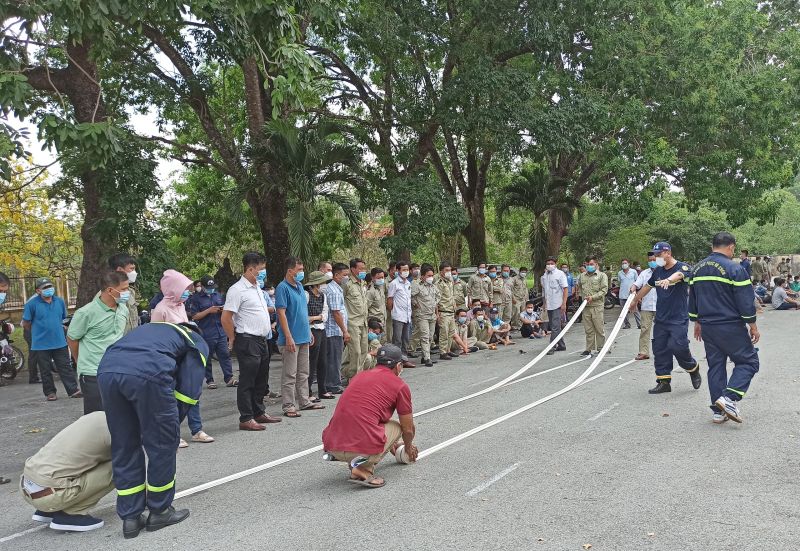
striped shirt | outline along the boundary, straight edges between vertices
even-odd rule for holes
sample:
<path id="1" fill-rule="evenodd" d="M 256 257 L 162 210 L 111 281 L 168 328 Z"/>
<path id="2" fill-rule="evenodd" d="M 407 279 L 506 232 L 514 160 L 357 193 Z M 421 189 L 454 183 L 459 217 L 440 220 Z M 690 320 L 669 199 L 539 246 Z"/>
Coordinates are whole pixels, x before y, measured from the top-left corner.
<path id="1" fill-rule="evenodd" d="M 346 326 L 348 319 L 347 312 L 345 307 L 343 290 L 340 285 L 333 280 L 331 280 L 326 289 L 326 299 L 328 303 L 328 307 L 330 314 L 325 326 L 326 336 L 331 337 L 344 336 L 335 319 L 334 312 L 339 311 L 343 317 Z"/>

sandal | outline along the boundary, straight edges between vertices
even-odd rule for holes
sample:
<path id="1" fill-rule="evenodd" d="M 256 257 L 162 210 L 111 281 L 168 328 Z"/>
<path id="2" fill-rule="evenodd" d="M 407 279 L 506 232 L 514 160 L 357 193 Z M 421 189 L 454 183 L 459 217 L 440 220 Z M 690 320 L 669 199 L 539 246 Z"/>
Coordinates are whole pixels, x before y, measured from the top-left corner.
<path id="1" fill-rule="evenodd" d="M 320 404 L 312 403 L 308 405 L 300 408 L 302 410 L 320 410 L 325 409 L 325 406 Z"/>
<path id="2" fill-rule="evenodd" d="M 369 488 L 380 488 L 386 485 L 386 481 L 374 475 L 369 475 L 366 479 L 354 478 L 352 477 L 348 479 L 348 482 L 354 484 Z M 381 483 L 373 483 L 377 480 L 381 480 Z"/>
<path id="3" fill-rule="evenodd" d="M 294 410 L 290 410 L 283 413 L 285 417 L 293 418 L 297 418 L 302 417 L 300 413 Z"/>
<path id="4" fill-rule="evenodd" d="M 227 381 L 226 382 L 226 386 L 229 387 L 237 387 L 239 383 L 237 382 L 239 381 L 234 378 L 232 378 Z"/>
<path id="5" fill-rule="evenodd" d="M 324 393 L 319 396 L 319 398 L 324 399 L 336 399 L 336 397 L 334 394 L 330 393 Z"/>
<path id="6" fill-rule="evenodd" d="M 214 382 L 211 382 L 207 383 L 207 388 L 210 389 L 217 389 L 218 387 L 218 385 Z"/>

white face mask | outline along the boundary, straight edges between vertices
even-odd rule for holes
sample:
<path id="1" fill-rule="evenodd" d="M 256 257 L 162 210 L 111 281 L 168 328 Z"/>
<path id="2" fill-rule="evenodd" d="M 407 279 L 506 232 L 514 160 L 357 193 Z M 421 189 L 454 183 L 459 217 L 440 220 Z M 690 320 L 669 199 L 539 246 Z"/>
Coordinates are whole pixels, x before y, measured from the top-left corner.
<path id="1" fill-rule="evenodd" d="M 434 278 L 432 277 L 427 277 L 425 280 L 426 283 L 428 284 L 432 284 L 434 280 Z"/>
<path id="2" fill-rule="evenodd" d="M 549 272 L 551 272 L 555 270 L 555 265 L 551 264 L 547 264 L 549 265 L 546 265 L 546 270 Z"/>
<path id="3" fill-rule="evenodd" d="M 333 278 L 333 274 L 332 271 L 327 271 L 325 274 L 327 277 L 332 279 Z"/>
<path id="4" fill-rule="evenodd" d="M 445 272 L 444 274 L 444 278 L 448 280 L 452 280 L 452 273 L 450 272 Z"/>
<path id="5" fill-rule="evenodd" d="M 483 315 L 479 315 L 475 317 L 478 322 L 483 322 L 484 320 L 485 319 Z"/>
<path id="6" fill-rule="evenodd" d="M 129 282 L 131 284 L 135 283 L 138 273 L 134 270 L 126 274 Z"/>
<path id="7" fill-rule="evenodd" d="M 400 272 L 401 277 L 405 279 L 408 278 L 409 275 L 409 271 L 405 270 L 404 270 Z"/>
<path id="8" fill-rule="evenodd" d="M 622 265 L 621 265 L 623 270 L 627 269 L 629 268 L 629 264 L 627 263 L 622 263 Z"/>
<path id="9" fill-rule="evenodd" d="M 524 279 L 527 277 L 527 272 L 521 272 L 520 275 L 521 278 Z"/>
<path id="10" fill-rule="evenodd" d="M 526 308 L 527 313 L 531 314 L 535 311 L 531 308 L 527 309 Z"/>
<path id="11" fill-rule="evenodd" d="M 319 290 L 321 293 L 325 293 L 327 288 L 327 283 L 320 284 L 319 289 Z"/>
<path id="12" fill-rule="evenodd" d="M 655 261 L 658 267 L 664 267 L 666 263 L 666 260 L 662 257 L 658 257 Z"/>

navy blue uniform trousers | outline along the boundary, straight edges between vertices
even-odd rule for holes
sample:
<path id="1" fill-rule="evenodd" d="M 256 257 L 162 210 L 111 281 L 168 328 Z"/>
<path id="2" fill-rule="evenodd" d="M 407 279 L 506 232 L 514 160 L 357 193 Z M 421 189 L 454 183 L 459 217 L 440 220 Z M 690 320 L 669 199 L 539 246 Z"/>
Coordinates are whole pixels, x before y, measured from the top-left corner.
<path id="1" fill-rule="evenodd" d="M 145 505 L 153 512 L 162 512 L 171 505 L 175 492 L 176 452 L 179 442 L 179 431 L 180 421 L 177 401 L 170 385 L 129 374 L 99 373 L 98 381 L 111 437 L 113 479 L 118 492 L 117 511 L 122 520 L 136 518 L 145 510 Z M 145 452 L 147 456 L 147 468 L 145 464 Z"/>
<path id="2" fill-rule="evenodd" d="M 680 324 L 673 324 L 655 323 L 653 329 L 652 348 L 654 356 L 654 364 L 657 380 L 670 380 L 673 367 L 673 355 L 677 361 L 680 367 L 690 372 L 697 368 L 698 363 L 692 355 L 689 348 L 688 329 L 688 321 Z"/>
<path id="3" fill-rule="evenodd" d="M 209 360 L 206 365 L 205 372 L 206 381 L 209 383 L 214 381 L 211 360 L 215 356 L 223 373 L 223 379 L 227 384 L 233 377 L 232 362 L 228 346 L 227 337 L 223 336 L 214 338 L 210 337 L 204 337 L 209 349 Z"/>
<path id="4" fill-rule="evenodd" d="M 735 401 L 740 400 L 747 391 L 753 377 L 759 370 L 760 365 L 758 355 L 752 343 L 746 325 L 738 322 L 711 325 L 702 324 L 701 330 L 709 368 L 708 373 L 708 383 L 711 400 L 711 409 L 717 411 L 717 407 L 713 405 L 717 399 L 724 395 Z M 727 363 L 729 357 L 735 365 L 729 380 L 727 374 Z"/>

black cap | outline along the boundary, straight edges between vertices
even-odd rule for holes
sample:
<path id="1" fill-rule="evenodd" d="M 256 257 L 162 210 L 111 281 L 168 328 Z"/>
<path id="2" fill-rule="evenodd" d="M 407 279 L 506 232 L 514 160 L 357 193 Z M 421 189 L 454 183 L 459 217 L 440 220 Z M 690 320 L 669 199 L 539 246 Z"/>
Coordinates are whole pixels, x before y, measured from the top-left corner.
<path id="1" fill-rule="evenodd" d="M 493 307 L 490 309 L 490 313 L 493 314 L 498 314 L 499 312 L 498 308 L 497 307 Z"/>
<path id="2" fill-rule="evenodd" d="M 216 283 L 212 277 L 208 275 L 203 275 L 199 280 L 200 284 L 205 288 L 214 287 L 216 287 Z"/>
<path id="3" fill-rule="evenodd" d="M 404 362 L 408 361 L 408 357 L 402 353 L 401 349 L 395 345 L 391 344 L 385 344 L 379 348 L 377 355 L 377 359 L 376 363 L 379 365 L 383 365 L 389 367 L 394 367 L 399 362 Z"/>
<path id="4" fill-rule="evenodd" d="M 48 286 L 54 286 L 52 280 L 46 277 L 42 277 L 35 280 L 35 289 L 37 289 L 38 290 Z"/>

